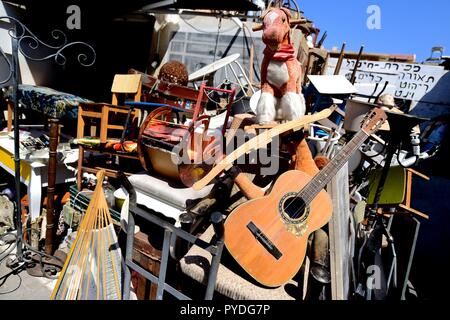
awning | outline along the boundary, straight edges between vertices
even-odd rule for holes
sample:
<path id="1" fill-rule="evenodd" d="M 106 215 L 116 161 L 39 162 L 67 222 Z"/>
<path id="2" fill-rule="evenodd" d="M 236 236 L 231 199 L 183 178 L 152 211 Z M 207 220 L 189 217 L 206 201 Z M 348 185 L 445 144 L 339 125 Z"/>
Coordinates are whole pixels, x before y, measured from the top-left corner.
<path id="1" fill-rule="evenodd" d="M 151 3 L 143 7 L 143 10 L 170 9 L 199 9 L 222 10 L 245 11 L 257 11 L 259 10 L 257 6 L 249 0 L 232 0 L 222 1 L 200 0 L 162 0 L 160 1 L 148 1 Z"/>

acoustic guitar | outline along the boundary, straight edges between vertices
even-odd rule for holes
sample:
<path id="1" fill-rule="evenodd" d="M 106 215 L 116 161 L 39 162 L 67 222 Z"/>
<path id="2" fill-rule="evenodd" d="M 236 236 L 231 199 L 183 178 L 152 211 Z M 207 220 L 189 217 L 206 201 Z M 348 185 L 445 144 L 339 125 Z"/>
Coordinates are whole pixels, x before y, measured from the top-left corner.
<path id="1" fill-rule="evenodd" d="M 225 245 L 229 252 L 247 273 L 260 283 L 268 287 L 276 287 L 285 283 L 294 277 L 302 265 L 307 247 L 307 241 L 310 234 L 323 226 L 330 220 L 332 212 L 332 201 L 324 188 L 355 152 L 371 134 L 380 128 L 387 116 L 383 110 L 376 108 L 367 114 L 363 121 L 362 128 L 324 168 L 313 178 L 298 170 L 288 171 L 280 176 L 267 196 L 249 201 L 236 208 L 228 217 L 225 222 Z"/>

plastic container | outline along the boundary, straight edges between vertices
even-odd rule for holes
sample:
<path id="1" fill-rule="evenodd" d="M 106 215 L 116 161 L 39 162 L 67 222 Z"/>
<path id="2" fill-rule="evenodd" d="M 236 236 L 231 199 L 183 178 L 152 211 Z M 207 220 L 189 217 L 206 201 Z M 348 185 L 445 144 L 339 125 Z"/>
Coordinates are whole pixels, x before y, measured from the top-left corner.
<path id="1" fill-rule="evenodd" d="M 103 188 L 107 203 L 109 208 L 113 208 L 115 205 L 115 197 L 114 195 L 115 189 L 109 182 L 109 181 L 105 178 L 103 182 Z"/>

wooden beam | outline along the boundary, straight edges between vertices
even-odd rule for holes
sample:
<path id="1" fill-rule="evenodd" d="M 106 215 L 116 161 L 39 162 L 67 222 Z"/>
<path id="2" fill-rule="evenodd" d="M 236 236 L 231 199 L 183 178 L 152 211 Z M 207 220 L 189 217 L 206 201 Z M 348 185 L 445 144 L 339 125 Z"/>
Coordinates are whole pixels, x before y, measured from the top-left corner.
<path id="1" fill-rule="evenodd" d="M 407 172 L 408 171 L 424 179 L 425 180 L 430 181 L 430 177 L 427 176 L 413 169 L 409 168 L 407 168 Z"/>
<path id="2" fill-rule="evenodd" d="M 419 211 L 412 208 L 405 206 L 407 205 L 401 204 L 398 206 L 410 212 L 419 216 L 428 220 L 431 218 L 427 215 Z"/>

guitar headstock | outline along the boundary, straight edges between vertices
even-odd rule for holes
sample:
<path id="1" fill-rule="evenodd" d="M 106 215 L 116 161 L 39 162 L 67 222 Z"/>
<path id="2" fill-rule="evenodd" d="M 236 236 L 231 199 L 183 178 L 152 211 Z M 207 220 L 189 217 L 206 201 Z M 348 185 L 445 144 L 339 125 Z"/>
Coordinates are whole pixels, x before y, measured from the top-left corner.
<path id="1" fill-rule="evenodd" d="M 383 124 L 387 119 L 387 114 L 380 108 L 374 108 L 368 112 L 363 119 L 361 125 L 361 129 L 370 135 L 371 134 L 377 131 Z"/>

